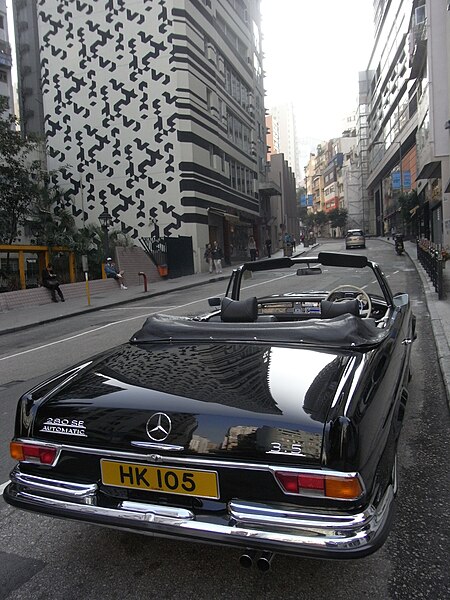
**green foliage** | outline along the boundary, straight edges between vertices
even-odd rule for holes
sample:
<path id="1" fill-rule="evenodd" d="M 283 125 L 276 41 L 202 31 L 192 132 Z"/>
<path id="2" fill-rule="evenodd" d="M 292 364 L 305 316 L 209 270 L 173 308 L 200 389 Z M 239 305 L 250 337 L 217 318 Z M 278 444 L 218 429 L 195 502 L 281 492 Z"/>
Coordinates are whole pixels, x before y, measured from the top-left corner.
<path id="1" fill-rule="evenodd" d="M 65 246 L 75 250 L 76 242 L 75 240 L 77 232 L 73 216 L 66 210 L 61 208 L 62 200 L 62 194 L 58 186 L 52 182 L 52 177 L 46 177 L 43 182 L 40 188 L 40 194 L 30 211 L 29 216 L 30 227 L 34 241 L 39 245 L 56 246 Z"/>
<path id="2" fill-rule="evenodd" d="M 20 133 L 17 129 L 18 123 L 17 119 L 6 111 L 6 101 L 0 96 L 0 243 L 12 244 L 20 234 L 20 229 L 30 211 L 30 207 L 36 202 L 40 195 L 40 183 L 42 176 L 40 161 L 32 159 L 31 155 L 38 147 L 37 141 L 29 139 L 23 139 Z"/>
<path id="3" fill-rule="evenodd" d="M 398 200 L 399 202 L 402 219 L 405 224 L 409 224 L 413 218 L 413 216 L 410 211 L 418 205 L 418 196 L 416 190 L 412 190 L 412 191 L 408 193 L 404 193 L 400 195 Z"/>
<path id="4" fill-rule="evenodd" d="M 297 217 L 304 223 L 306 222 L 308 211 L 306 207 L 302 207 L 298 205 L 297 206 Z"/>
<path id="5" fill-rule="evenodd" d="M 311 212 L 308 212 L 304 220 L 304 223 L 308 229 L 312 230 L 315 224 L 315 214 Z"/>
<path id="6" fill-rule="evenodd" d="M 342 229 L 346 226 L 348 218 L 348 213 L 346 209 L 337 208 L 330 211 L 327 216 L 330 224 L 333 228 L 338 228 Z"/>
<path id="7" fill-rule="evenodd" d="M 314 218 L 315 225 L 320 227 L 324 225 L 328 222 L 328 218 L 326 213 L 322 211 L 320 211 L 315 214 L 315 220 Z"/>
<path id="8" fill-rule="evenodd" d="M 309 212 L 304 219 L 305 224 L 310 228 L 314 227 L 312 226 L 320 227 L 328 223 L 333 227 L 345 228 L 348 218 L 348 213 L 346 209 L 337 208 L 327 213 L 321 211 L 314 213 Z"/>

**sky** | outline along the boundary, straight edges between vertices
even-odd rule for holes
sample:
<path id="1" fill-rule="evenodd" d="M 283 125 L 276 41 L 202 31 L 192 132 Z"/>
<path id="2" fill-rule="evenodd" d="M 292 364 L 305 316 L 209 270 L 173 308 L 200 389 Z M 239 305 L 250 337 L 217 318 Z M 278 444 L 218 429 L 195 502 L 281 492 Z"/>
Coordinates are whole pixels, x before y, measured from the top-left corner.
<path id="1" fill-rule="evenodd" d="M 345 118 L 357 109 L 358 97 L 358 72 L 366 69 L 374 42 L 373 11 L 373 0 L 262 0 L 261 5 L 265 80 L 266 97 L 264 106 L 292 102 L 296 118 L 298 139 L 311 138 L 319 142 L 340 136 L 345 127 Z"/>

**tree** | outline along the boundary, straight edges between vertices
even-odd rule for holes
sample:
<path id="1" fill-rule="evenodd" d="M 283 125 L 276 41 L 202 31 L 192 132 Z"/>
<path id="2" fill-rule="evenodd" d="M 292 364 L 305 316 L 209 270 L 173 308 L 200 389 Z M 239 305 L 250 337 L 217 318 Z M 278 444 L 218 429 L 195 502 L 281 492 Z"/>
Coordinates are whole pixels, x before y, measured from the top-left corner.
<path id="1" fill-rule="evenodd" d="M 399 203 L 403 226 L 406 231 L 402 233 L 407 234 L 410 232 L 412 221 L 417 219 L 417 216 L 415 212 L 414 213 L 410 212 L 419 205 L 417 191 L 413 190 L 410 192 L 401 194 L 398 199 Z"/>
<path id="2" fill-rule="evenodd" d="M 328 218 L 325 212 L 321 211 L 320 211 L 315 214 L 315 218 L 314 221 L 316 226 L 320 228 L 320 227 L 324 225 L 328 222 Z"/>
<path id="3" fill-rule="evenodd" d="M 348 213 L 346 209 L 337 208 L 330 211 L 327 216 L 330 223 L 331 227 L 336 228 L 344 229 L 347 223 Z"/>
<path id="4" fill-rule="evenodd" d="M 5 98 L 0 96 L 0 243 L 12 244 L 21 233 L 19 228 L 23 225 L 26 217 L 30 212 L 31 208 L 41 196 L 40 183 L 42 179 L 42 172 L 39 160 L 33 160 L 31 154 L 38 149 L 38 141 L 31 139 L 23 139 L 17 128 L 19 123 L 16 117 L 7 112 L 7 104 Z"/>
<path id="5" fill-rule="evenodd" d="M 74 218 L 65 210 L 60 208 L 61 193 L 57 185 L 53 184 L 50 177 L 46 177 L 40 189 L 40 194 L 35 203 L 31 208 L 28 217 L 33 242 L 39 245 L 56 246 L 64 246 L 73 247 L 74 243 L 73 239 L 76 232 Z"/>

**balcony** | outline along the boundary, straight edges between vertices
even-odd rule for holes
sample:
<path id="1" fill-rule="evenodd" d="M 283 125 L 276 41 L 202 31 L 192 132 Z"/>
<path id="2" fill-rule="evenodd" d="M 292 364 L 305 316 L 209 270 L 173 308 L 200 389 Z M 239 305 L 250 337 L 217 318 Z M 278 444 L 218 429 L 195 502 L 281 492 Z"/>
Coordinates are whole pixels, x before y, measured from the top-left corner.
<path id="1" fill-rule="evenodd" d="M 260 195 L 272 197 L 273 196 L 281 196 L 281 189 L 278 184 L 270 180 L 258 183 L 258 190 Z"/>

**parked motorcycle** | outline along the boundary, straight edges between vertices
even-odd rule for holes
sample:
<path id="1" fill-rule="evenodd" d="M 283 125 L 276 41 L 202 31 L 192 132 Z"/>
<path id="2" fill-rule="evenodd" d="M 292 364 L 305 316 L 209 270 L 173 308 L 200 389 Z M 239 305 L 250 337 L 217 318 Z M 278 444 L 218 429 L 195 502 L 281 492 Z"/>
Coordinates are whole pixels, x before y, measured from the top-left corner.
<path id="1" fill-rule="evenodd" d="M 403 237 L 401 234 L 396 234 L 394 237 L 395 252 L 399 255 L 403 254 L 404 250 L 404 244 Z"/>

